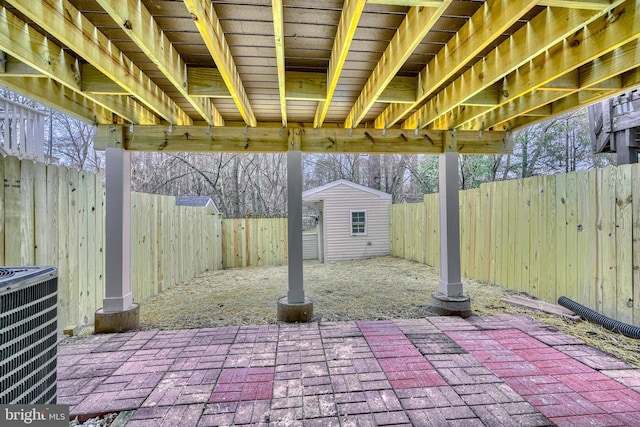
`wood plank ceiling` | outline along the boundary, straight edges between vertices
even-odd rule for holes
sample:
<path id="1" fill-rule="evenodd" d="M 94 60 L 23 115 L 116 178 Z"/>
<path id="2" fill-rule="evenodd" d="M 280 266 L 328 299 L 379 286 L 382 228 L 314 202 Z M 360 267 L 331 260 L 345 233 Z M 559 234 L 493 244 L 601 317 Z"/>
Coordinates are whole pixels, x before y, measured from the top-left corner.
<path id="1" fill-rule="evenodd" d="M 443 131 L 454 131 L 456 146 L 447 148 L 466 153 L 504 153 L 511 149 L 506 132 L 640 86 L 640 5 L 634 0 L 227 0 L 0 0 L 0 49 L 5 60 L 0 64 L 0 84 L 99 126 L 99 141 L 133 150 L 255 151 L 270 152 L 302 147 L 303 151 L 436 153 L 445 150 Z"/>

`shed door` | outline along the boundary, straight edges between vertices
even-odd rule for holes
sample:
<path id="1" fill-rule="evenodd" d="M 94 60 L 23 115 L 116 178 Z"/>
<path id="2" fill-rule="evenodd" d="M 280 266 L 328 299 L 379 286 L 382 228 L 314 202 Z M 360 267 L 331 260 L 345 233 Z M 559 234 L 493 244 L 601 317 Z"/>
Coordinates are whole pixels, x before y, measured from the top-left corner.
<path id="1" fill-rule="evenodd" d="M 318 259 L 318 237 L 317 231 L 313 233 L 303 233 L 303 259 Z"/>

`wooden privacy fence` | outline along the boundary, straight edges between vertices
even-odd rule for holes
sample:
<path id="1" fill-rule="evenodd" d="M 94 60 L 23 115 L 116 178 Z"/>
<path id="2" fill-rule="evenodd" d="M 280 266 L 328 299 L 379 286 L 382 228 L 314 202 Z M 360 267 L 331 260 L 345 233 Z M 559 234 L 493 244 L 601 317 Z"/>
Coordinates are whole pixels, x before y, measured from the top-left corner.
<path id="1" fill-rule="evenodd" d="M 177 283 L 183 283 L 205 271 L 222 269 L 222 253 L 221 248 L 222 230 L 221 217 L 207 214 L 205 209 L 197 207 L 175 206 L 175 197 L 138 193 L 132 193 L 131 207 L 132 213 L 132 283 L 137 284 L 134 288 L 134 299 L 141 301 L 155 295 Z"/>
<path id="2" fill-rule="evenodd" d="M 566 296 L 607 316 L 623 322 L 640 326 L 640 166 L 636 164 L 616 167 L 484 184 L 478 189 L 460 192 L 460 216 L 462 272 L 464 276 L 502 285 L 508 288 L 524 292 L 554 304 L 560 296 Z M 438 194 L 426 195 L 424 203 L 392 205 L 392 255 L 439 266 Z"/>
<path id="3" fill-rule="evenodd" d="M 59 269 L 58 322 L 60 329 L 91 323 L 96 309 L 102 306 L 104 295 L 104 192 L 101 176 L 92 173 L 29 161 L 21 161 L 13 157 L 0 158 L 0 201 L 0 265 L 53 265 Z M 176 283 L 183 282 L 205 271 L 222 268 L 221 239 L 221 218 L 205 214 L 201 208 L 176 206 L 173 197 L 133 193 L 132 198 L 132 284 L 134 300 L 141 301 Z"/>
<path id="4" fill-rule="evenodd" d="M 243 219 L 223 219 L 222 224 L 222 250 L 223 258 L 222 263 L 225 268 L 231 268 L 255 266 L 284 265 L 288 260 L 288 247 L 287 218 L 245 218 Z"/>

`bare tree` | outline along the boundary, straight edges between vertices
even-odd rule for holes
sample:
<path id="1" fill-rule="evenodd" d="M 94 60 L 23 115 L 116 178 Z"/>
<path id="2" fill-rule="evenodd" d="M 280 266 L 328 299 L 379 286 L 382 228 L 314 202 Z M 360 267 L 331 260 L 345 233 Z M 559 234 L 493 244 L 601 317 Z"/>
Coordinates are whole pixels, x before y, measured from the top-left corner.
<path id="1" fill-rule="evenodd" d="M 104 154 L 94 151 L 93 142 L 95 134 L 95 126 L 55 111 L 51 116 L 52 120 L 51 126 L 53 143 L 51 149 L 53 156 L 58 158 L 62 164 L 76 168 L 101 173 L 104 168 Z"/>

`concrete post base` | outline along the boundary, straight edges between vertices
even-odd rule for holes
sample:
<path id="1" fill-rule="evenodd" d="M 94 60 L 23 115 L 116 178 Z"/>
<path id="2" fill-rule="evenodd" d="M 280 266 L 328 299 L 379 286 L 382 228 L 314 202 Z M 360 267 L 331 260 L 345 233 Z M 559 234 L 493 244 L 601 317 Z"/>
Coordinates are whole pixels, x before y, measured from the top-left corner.
<path id="1" fill-rule="evenodd" d="M 458 316 L 466 318 L 472 315 L 471 310 L 470 299 L 468 296 L 456 297 L 449 297 L 440 292 L 432 292 L 432 303 L 430 308 L 435 314 L 446 316 Z"/>
<path id="2" fill-rule="evenodd" d="M 134 303 L 130 309 L 124 311 L 118 312 L 105 313 L 102 308 L 96 311 L 94 321 L 94 333 L 111 333 L 124 332 L 136 329 L 139 325 L 139 305 Z"/>
<path id="3" fill-rule="evenodd" d="M 313 315 L 313 303 L 310 297 L 305 297 L 305 303 L 288 303 L 288 299 L 286 296 L 278 299 L 277 314 L 277 320 L 289 323 L 304 322 L 311 322 Z"/>

